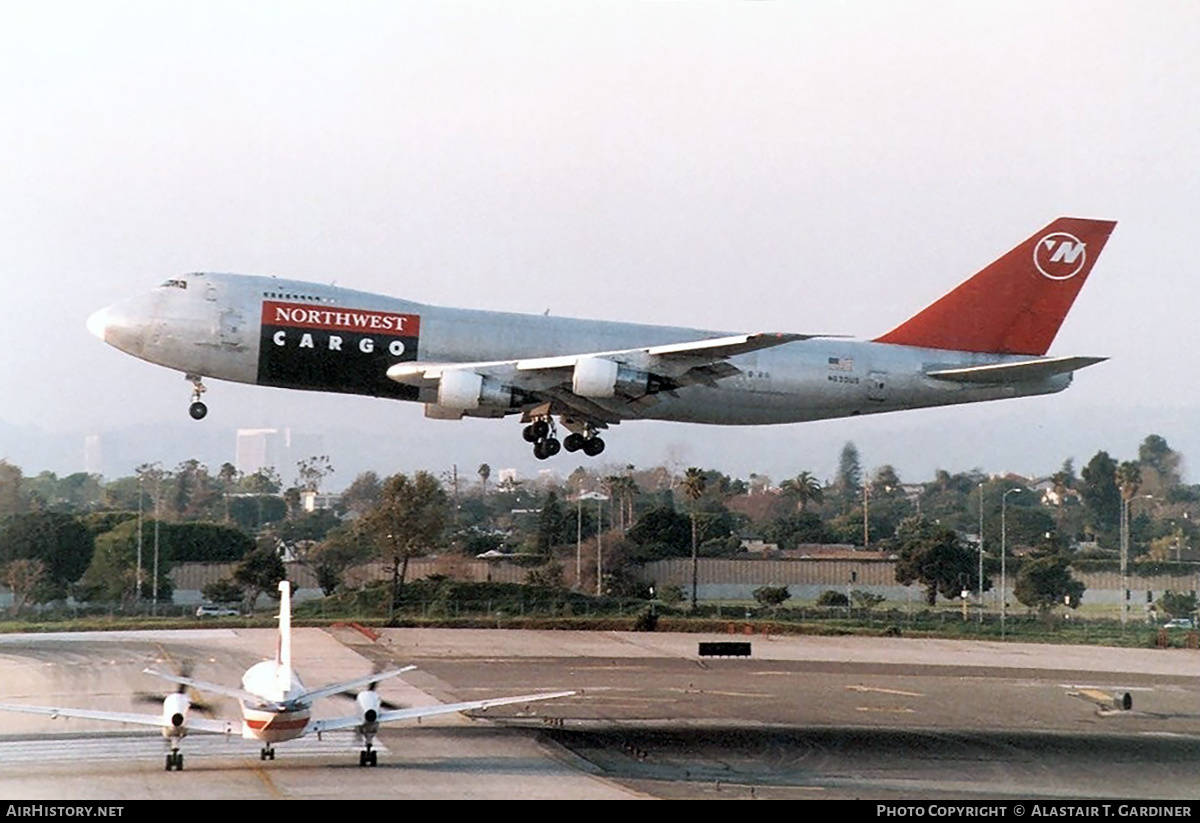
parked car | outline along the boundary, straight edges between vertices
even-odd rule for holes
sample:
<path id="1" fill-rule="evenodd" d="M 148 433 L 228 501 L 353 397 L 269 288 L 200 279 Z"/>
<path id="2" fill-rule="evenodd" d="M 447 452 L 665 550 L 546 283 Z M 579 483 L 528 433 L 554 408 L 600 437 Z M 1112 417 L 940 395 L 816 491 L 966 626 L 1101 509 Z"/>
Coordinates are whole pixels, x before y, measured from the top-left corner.
<path id="1" fill-rule="evenodd" d="M 210 616 L 214 617 L 229 616 L 237 616 L 240 614 L 238 610 L 212 604 L 201 604 L 196 611 L 196 617 L 203 617 Z"/>
<path id="2" fill-rule="evenodd" d="M 1175 618 L 1164 624 L 1163 628 L 1168 629 L 1190 629 L 1194 628 L 1192 620 L 1189 618 Z"/>

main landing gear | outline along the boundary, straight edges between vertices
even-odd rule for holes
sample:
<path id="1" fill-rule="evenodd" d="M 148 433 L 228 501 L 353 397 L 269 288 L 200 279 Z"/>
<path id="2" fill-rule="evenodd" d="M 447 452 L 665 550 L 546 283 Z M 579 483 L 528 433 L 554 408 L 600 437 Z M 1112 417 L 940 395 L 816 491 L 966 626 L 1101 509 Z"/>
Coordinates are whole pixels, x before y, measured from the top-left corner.
<path id="1" fill-rule="evenodd" d="M 264 761 L 269 760 L 274 761 L 275 757 L 275 751 L 273 747 L 269 745 L 262 747 L 260 751 L 260 760 Z"/>
<path id="2" fill-rule="evenodd" d="M 526 442 L 532 443 L 535 457 L 540 460 L 544 460 L 555 455 L 561 450 L 562 446 L 556 436 L 555 427 L 551 418 L 539 418 L 525 427 L 523 431 L 523 436 Z"/>
<path id="3" fill-rule="evenodd" d="M 182 753 L 177 749 L 174 749 L 166 755 L 165 766 L 165 770 L 170 771 L 175 770 L 182 771 L 184 766 L 184 761 Z"/>
<path id="4" fill-rule="evenodd" d="M 192 401 L 189 407 L 189 413 L 192 418 L 196 420 L 202 420 L 208 413 L 207 405 L 200 400 L 202 394 L 206 391 L 206 387 L 203 385 L 201 376 L 192 374 L 189 374 L 185 377 L 192 383 L 193 387 Z"/>
<path id="5" fill-rule="evenodd" d="M 532 443 L 535 457 L 541 461 L 558 454 L 562 448 L 569 452 L 583 451 L 586 455 L 593 457 L 602 453 L 605 447 L 604 441 L 597 436 L 591 426 L 586 426 L 583 433 L 575 432 L 567 435 L 561 443 L 557 438 L 555 425 L 552 418 L 545 416 L 535 420 L 523 429 L 523 436 L 526 442 Z"/>
<path id="6" fill-rule="evenodd" d="M 604 441 L 593 432 L 590 427 L 585 430 L 586 433 L 572 433 L 563 440 L 563 448 L 569 452 L 583 451 L 588 457 L 594 457 L 602 453 L 605 447 Z"/>

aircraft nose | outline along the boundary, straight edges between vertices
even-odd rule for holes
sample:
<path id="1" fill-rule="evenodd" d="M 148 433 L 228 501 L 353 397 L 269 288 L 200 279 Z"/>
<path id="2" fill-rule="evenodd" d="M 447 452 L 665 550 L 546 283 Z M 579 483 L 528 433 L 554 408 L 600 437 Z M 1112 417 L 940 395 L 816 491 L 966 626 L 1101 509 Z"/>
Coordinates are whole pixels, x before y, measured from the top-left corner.
<path id="1" fill-rule="evenodd" d="M 142 357 L 148 324 L 146 319 L 147 313 L 143 301 L 131 299 L 102 308 L 89 316 L 86 324 L 89 331 L 102 341 L 122 351 Z"/>
<path id="2" fill-rule="evenodd" d="M 88 331 L 104 342 L 106 333 L 110 321 L 110 314 L 109 307 L 105 307 L 91 314 L 88 318 L 86 323 Z"/>

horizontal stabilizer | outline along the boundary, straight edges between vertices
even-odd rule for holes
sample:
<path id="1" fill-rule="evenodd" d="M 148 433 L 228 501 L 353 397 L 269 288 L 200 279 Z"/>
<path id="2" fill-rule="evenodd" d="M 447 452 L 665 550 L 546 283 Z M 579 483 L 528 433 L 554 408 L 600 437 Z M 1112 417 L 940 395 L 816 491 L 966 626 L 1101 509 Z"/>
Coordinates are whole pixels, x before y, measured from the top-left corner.
<path id="1" fill-rule="evenodd" d="M 1057 357 L 950 369 L 942 369 L 926 372 L 926 376 L 954 382 L 974 384 L 1003 384 L 1025 382 L 1042 380 L 1055 375 L 1069 373 L 1108 359 L 1103 357 Z"/>
<path id="2" fill-rule="evenodd" d="M 297 697 L 292 698 L 292 703 L 299 702 L 310 703 L 318 699 L 344 693 L 363 686 L 370 686 L 374 688 L 374 684 L 395 677 L 417 668 L 414 664 L 397 669 L 373 674 L 325 686 L 305 692 Z"/>

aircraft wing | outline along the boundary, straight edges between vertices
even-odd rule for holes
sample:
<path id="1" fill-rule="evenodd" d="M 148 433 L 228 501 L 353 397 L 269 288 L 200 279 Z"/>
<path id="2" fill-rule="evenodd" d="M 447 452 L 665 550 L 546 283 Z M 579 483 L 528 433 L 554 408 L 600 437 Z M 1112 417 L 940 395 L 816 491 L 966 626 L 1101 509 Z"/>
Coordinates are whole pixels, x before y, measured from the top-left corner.
<path id="1" fill-rule="evenodd" d="M 1103 357 L 1052 357 L 968 367 L 934 370 L 926 372 L 926 376 L 948 381 L 975 384 L 1000 384 L 1041 380 L 1055 375 L 1067 373 L 1107 360 Z"/>
<path id="2" fill-rule="evenodd" d="M 376 723 L 386 723 L 475 710 L 484 710 L 496 706 L 542 701 L 576 695 L 575 690 L 510 697 L 505 697 L 458 703 L 406 708 L 380 712 Z M 363 722 L 359 715 L 339 718 L 311 721 L 305 733 L 319 733 L 357 727 Z"/>
<path id="3" fill-rule="evenodd" d="M 173 728 L 172 723 L 161 714 L 146 714 L 103 711 L 64 707 L 49 707 L 9 704 L 0 704 L 0 710 L 49 716 L 53 718 L 64 717 L 149 726 L 159 728 Z M 189 717 L 185 727 L 189 731 L 197 731 L 221 734 L 241 734 L 241 723 L 237 721 L 221 721 L 202 718 Z"/>
<path id="4" fill-rule="evenodd" d="M 301 700 L 305 702 L 311 702 L 326 697 L 337 694 L 392 678 L 417 668 L 414 664 L 397 669 L 365 676 L 351 680 L 325 686 L 307 692 L 290 702 Z"/>
<path id="5" fill-rule="evenodd" d="M 629 349 L 507 360 L 458 363 L 406 362 L 393 365 L 387 372 L 388 377 L 396 382 L 421 388 L 437 388 L 446 374 L 457 372 L 473 372 L 523 393 L 535 401 L 554 401 L 580 416 L 599 422 L 614 423 L 636 414 L 639 404 L 653 403 L 655 393 L 697 384 L 714 385 L 717 380 L 740 372 L 727 360 L 734 356 L 820 336 L 777 333 L 756 333 Z M 637 386 L 626 386 L 617 380 L 607 393 L 581 393 L 578 382 L 581 365 L 590 365 L 598 361 L 601 371 L 611 368 L 614 379 L 619 366 L 631 370 L 642 377 Z"/>

